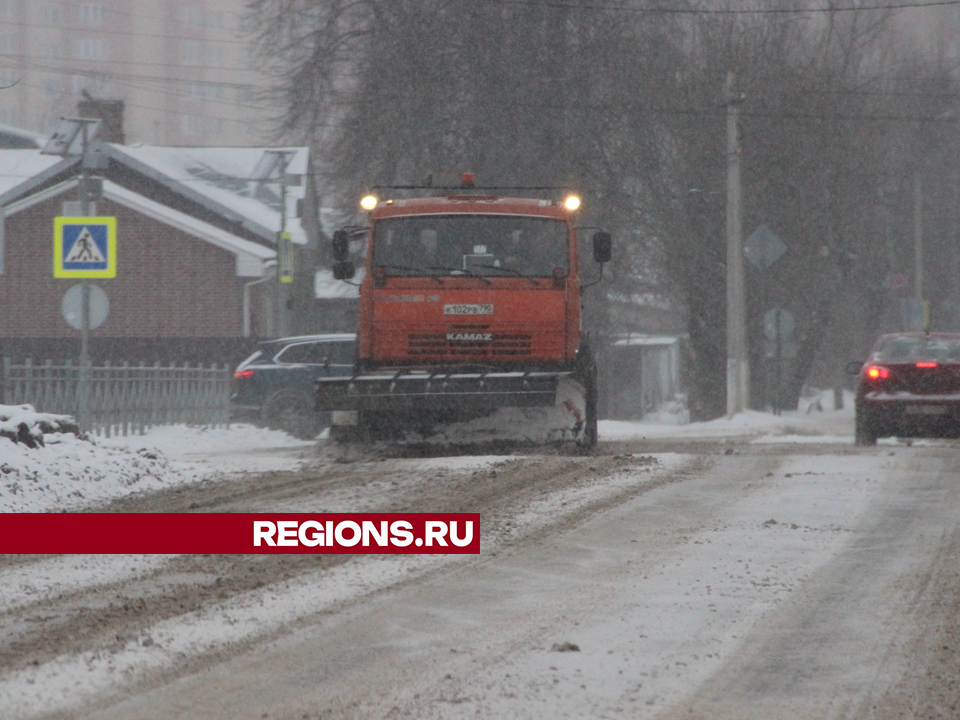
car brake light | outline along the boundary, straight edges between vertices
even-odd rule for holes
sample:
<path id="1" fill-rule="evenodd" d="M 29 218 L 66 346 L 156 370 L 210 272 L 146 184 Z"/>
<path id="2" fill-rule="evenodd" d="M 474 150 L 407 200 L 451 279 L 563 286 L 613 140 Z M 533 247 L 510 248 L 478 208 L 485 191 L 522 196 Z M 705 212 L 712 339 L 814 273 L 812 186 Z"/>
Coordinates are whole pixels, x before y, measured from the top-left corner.
<path id="1" fill-rule="evenodd" d="M 866 376 L 871 379 L 885 379 L 889 377 L 889 372 L 888 368 L 877 366 L 869 366 L 866 370 Z"/>
<path id="2" fill-rule="evenodd" d="M 916 365 L 917 368 L 936 368 L 938 364 L 935 362 L 917 362 Z"/>
<path id="3" fill-rule="evenodd" d="M 254 370 L 239 370 L 234 373 L 234 379 L 247 379 L 253 377 L 255 372 Z"/>

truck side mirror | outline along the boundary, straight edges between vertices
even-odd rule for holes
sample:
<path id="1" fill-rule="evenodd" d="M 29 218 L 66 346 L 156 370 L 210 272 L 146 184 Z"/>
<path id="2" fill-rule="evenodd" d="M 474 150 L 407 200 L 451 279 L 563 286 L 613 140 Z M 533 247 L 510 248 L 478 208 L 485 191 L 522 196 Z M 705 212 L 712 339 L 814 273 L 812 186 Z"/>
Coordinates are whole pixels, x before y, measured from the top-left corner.
<path id="1" fill-rule="evenodd" d="M 612 258 L 612 239 L 610 233 L 599 231 L 594 234 L 592 239 L 593 245 L 593 252 L 594 260 L 599 263 L 603 263 L 610 262 Z"/>
<path id="2" fill-rule="evenodd" d="M 334 232 L 332 240 L 332 247 L 334 260 L 340 263 L 347 260 L 349 256 L 349 235 L 343 230 L 339 230 Z"/>
<path id="3" fill-rule="evenodd" d="M 341 280 L 348 280 L 353 278 L 356 272 L 354 264 L 352 262 L 345 260 L 337 261 L 333 266 L 333 273 L 334 279 Z"/>

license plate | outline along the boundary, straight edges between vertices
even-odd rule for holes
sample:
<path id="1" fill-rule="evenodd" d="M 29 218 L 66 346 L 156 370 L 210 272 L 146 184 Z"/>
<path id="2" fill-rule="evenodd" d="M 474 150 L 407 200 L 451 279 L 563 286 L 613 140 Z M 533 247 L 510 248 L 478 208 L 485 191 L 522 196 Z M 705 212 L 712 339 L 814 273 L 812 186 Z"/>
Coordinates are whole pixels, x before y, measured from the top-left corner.
<path id="1" fill-rule="evenodd" d="M 494 311 L 494 304 L 444 304 L 444 315 L 492 315 Z"/>
<path id="2" fill-rule="evenodd" d="M 947 414 L 948 408 L 942 405 L 907 405 L 904 412 L 909 415 L 942 415 Z"/>

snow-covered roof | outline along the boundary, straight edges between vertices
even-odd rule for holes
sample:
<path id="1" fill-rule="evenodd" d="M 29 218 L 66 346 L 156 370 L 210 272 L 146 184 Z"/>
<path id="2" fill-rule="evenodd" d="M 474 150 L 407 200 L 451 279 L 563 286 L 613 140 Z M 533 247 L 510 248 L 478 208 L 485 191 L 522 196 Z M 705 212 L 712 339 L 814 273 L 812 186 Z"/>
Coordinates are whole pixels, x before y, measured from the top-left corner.
<path id="1" fill-rule="evenodd" d="M 234 254 L 236 258 L 236 273 L 238 277 L 262 277 L 265 271 L 265 263 L 276 258 L 276 251 L 259 243 L 244 239 L 180 211 L 154 201 L 108 180 L 103 183 L 103 197 L 135 210 L 141 214 L 184 232 Z M 73 177 L 65 181 L 13 202 L 5 207 L 5 215 L 9 217 L 38 203 L 74 190 L 79 180 Z"/>
<path id="2" fill-rule="evenodd" d="M 59 156 L 41 155 L 38 149 L 0 149 L 0 195 L 21 184 L 57 164 L 62 160 Z"/>
<path id="3" fill-rule="evenodd" d="M 127 156 L 145 168 L 244 218 L 247 225 L 263 236 L 271 238 L 279 231 L 281 219 L 279 177 L 275 171 L 266 181 L 254 181 L 254 173 L 267 151 L 289 151 L 293 153 L 287 168 L 287 175 L 300 177 L 299 185 L 287 184 L 287 214 L 286 227 L 295 243 L 306 244 L 307 237 L 299 219 L 295 217 L 296 200 L 304 197 L 309 151 L 306 147 L 275 148 L 171 147 L 144 145 L 132 146 L 110 145 L 110 154 Z"/>
<path id="4" fill-rule="evenodd" d="M 315 298 L 320 299 L 359 299 L 359 285 L 365 273 L 365 268 L 359 268 L 355 277 L 349 282 L 334 279 L 332 270 L 326 269 L 316 270 L 314 284 Z"/>
<path id="5" fill-rule="evenodd" d="M 20 128 L 4 124 L 0 124 L 0 147 L 14 149 L 38 149 L 42 147 L 46 141 L 46 137 L 40 134 Z"/>
<path id="6" fill-rule="evenodd" d="M 264 273 L 264 262 L 276 258 L 276 251 L 254 242 L 243 239 L 186 214 L 151 200 L 107 180 L 104 184 L 104 196 L 177 229 L 199 238 L 215 246 L 233 253 L 236 257 L 237 268 L 236 273 L 238 277 L 262 277 Z"/>

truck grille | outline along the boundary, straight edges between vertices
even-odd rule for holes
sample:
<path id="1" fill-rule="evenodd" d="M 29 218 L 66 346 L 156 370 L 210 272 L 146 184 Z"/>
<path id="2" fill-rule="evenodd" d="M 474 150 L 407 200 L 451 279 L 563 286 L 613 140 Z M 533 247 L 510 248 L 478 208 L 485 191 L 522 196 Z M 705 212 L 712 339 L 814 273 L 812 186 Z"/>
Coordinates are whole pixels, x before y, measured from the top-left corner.
<path id="1" fill-rule="evenodd" d="M 486 333 L 481 329 L 472 328 L 468 331 L 453 330 L 450 334 L 459 338 L 448 340 L 448 333 L 409 333 L 408 338 L 408 352 L 411 357 L 437 356 L 456 357 L 520 358 L 531 355 L 531 334 L 504 334 L 492 333 L 489 341 L 483 337 Z"/>

